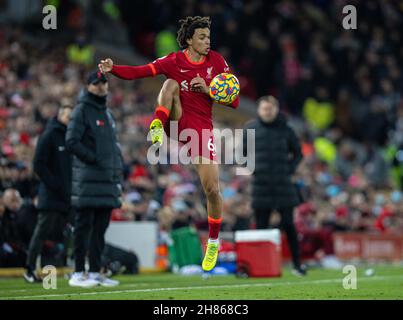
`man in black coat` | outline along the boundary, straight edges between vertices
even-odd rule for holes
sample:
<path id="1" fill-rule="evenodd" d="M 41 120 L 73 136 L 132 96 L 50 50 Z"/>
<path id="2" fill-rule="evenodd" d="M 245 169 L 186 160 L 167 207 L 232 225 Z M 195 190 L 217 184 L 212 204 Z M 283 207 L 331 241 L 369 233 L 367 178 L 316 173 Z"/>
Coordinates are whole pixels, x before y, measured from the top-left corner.
<path id="1" fill-rule="evenodd" d="M 295 172 L 298 165 L 302 158 L 301 148 L 298 140 L 293 130 L 287 124 L 284 115 L 279 113 L 279 105 L 277 99 L 272 96 L 264 96 L 258 100 L 258 118 L 247 124 L 245 129 L 255 129 L 255 169 L 253 174 L 252 195 L 252 205 L 255 215 L 257 229 L 265 229 L 269 227 L 269 220 L 272 211 L 276 210 L 281 215 L 281 226 L 286 233 L 292 255 L 294 268 L 293 272 L 299 275 L 304 275 L 305 271 L 301 266 L 300 262 L 297 235 L 293 219 L 293 215 L 294 207 L 299 204 L 299 197 L 296 188 L 291 181 L 291 177 Z"/>
<path id="2" fill-rule="evenodd" d="M 118 282 L 101 276 L 101 256 L 105 245 L 104 236 L 109 223 L 112 209 L 121 207 L 121 186 L 123 163 L 120 147 L 117 140 L 116 125 L 112 114 L 106 105 L 106 101 L 108 90 L 108 83 L 106 77 L 98 71 L 89 75 L 87 89 L 80 96 L 72 115 L 72 119 L 68 126 L 66 138 L 67 149 L 73 154 L 72 189 L 72 204 L 76 212 L 74 232 L 74 244 L 75 270 L 69 282 L 71 286 L 89 287 L 97 285 L 110 286 L 118 285 Z M 89 256 L 89 274 L 85 275 L 85 258 L 88 250 Z"/>
<path id="3" fill-rule="evenodd" d="M 42 250 L 43 241 L 49 239 L 52 230 L 60 229 L 60 226 L 66 224 L 70 210 L 71 176 L 71 156 L 67 151 L 65 145 L 65 139 L 66 131 L 72 109 L 70 106 L 64 106 L 59 109 L 57 116 L 49 120 L 44 132 L 39 139 L 36 148 L 33 163 L 33 169 L 39 178 L 40 182 L 38 193 L 38 203 L 37 208 L 39 211 L 37 221 L 29 246 L 24 277 L 27 282 L 31 283 L 41 281 L 35 272 L 37 256 Z"/>

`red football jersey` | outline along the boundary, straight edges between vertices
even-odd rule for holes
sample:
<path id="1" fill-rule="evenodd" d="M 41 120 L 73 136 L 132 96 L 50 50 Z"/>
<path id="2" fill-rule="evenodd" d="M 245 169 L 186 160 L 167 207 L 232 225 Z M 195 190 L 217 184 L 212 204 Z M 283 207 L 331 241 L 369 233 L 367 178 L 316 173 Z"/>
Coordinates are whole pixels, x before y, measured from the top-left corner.
<path id="1" fill-rule="evenodd" d="M 230 69 L 224 58 L 217 52 L 210 50 L 203 60 L 197 63 L 191 61 L 185 51 L 174 52 L 164 57 L 157 59 L 151 64 L 154 68 L 153 72 L 156 74 L 164 74 L 166 77 L 177 81 L 180 87 L 180 98 L 183 112 L 190 116 L 194 116 L 207 123 L 212 123 L 212 110 L 213 100 L 206 93 L 192 91 L 190 84 L 191 80 L 199 75 L 203 78 L 208 86 L 213 78 L 217 75 L 224 72 L 231 73 Z"/>
<path id="2" fill-rule="evenodd" d="M 192 62 L 185 51 L 175 52 L 146 65 L 138 66 L 113 65 L 111 73 L 123 79 L 130 80 L 154 76 L 162 74 L 178 83 L 180 88 L 180 97 L 182 109 L 182 115 L 178 123 L 178 131 L 179 135 L 185 129 L 194 129 L 199 135 L 198 148 L 192 150 L 193 155 L 202 155 L 207 158 L 214 159 L 216 154 L 215 153 L 214 138 L 211 130 L 213 129 L 212 118 L 212 109 L 213 101 L 208 94 L 192 90 L 190 84 L 192 79 L 199 76 L 205 80 L 207 87 L 215 76 L 221 73 L 231 73 L 230 68 L 222 56 L 217 52 L 210 50 L 201 62 Z M 233 108 L 237 108 L 239 101 L 239 96 L 229 106 Z M 164 127 L 165 131 L 170 134 L 169 126 L 170 122 Z M 209 132 L 207 137 L 203 137 L 203 132 L 206 128 Z"/>

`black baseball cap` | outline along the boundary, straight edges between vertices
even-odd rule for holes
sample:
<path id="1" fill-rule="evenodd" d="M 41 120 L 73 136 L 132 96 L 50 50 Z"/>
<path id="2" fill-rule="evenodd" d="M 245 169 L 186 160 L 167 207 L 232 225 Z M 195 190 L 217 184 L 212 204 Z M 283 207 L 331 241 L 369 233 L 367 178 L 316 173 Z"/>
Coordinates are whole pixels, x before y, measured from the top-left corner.
<path id="1" fill-rule="evenodd" d="M 94 71 L 90 73 L 87 80 L 87 84 L 96 84 L 100 82 L 106 82 L 108 81 L 105 75 L 99 71 Z"/>

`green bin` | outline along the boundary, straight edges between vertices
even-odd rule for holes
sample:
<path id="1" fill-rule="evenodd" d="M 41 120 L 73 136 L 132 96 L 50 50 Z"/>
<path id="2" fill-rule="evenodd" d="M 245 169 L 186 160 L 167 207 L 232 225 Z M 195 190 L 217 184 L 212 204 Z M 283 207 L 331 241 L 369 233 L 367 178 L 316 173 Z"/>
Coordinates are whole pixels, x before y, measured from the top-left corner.
<path id="1" fill-rule="evenodd" d="M 202 248 L 198 233 L 194 228 L 190 227 L 184 227 L 173 230 L 170 234 L 172 241 L 172 243 L 168 246 L 168 250 L 170 265 L 172 269 L 177 269 L 183 266 L 188 265 L 200 265 L 202 260 Z"/>

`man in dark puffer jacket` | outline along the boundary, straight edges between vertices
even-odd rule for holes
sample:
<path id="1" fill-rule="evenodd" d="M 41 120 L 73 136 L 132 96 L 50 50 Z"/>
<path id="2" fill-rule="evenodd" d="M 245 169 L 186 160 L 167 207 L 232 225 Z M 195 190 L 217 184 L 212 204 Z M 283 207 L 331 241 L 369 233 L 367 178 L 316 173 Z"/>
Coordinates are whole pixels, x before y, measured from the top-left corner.
<path id="1" fill-rule="evenodd" d="M 302 158 L 301 148 L 297 138 L 294 132 L 287 124 L 284 115 L 279 113 L 279 107 L 277 99 L 271 96 L 264 96 L 258 100 L 258 118 L 247 124 L 245 129 L 255 129 L 255 170 L 253 174 L 252 195 L 252 206 L 255 212 L 256 226 L 257 229 L 265 229 L 269 227 L 269 220 L 272 211 L 276 210 L 281 216 L 281 226 L 286 233 L 289 244 L 291 250 L 295 274 L 300 275 L 304 275 L 305 271 L 301 266 L 300 262 L 297 235 L 293 219 L 293 208 L 300 203 L 296 187 L 292 184 L 291 177 L 295 172 L 298 165 Z M 243 145 L 246 146 L 246 140 Z"/>
<path id="2" fill-rule="evenodd" d="M 32 237 L 30 241 L 24 278 L 28 283 L 41 282 L 35 272 L 37 256 L 41 253 L 44 240 L 48 240 L 54 230 L 61 230 L 67 222 L 70 211 L 71 203 L 71 155 L 65 150 L 65 140 L 67 125 L 69 121 L 72 110 L 72 106 L 64 106 L 60 108 L 56 117 L 49 120 L 45 130 L 39 139 L 36 148 L 33 163 L 34 170 L 40 180 L 38 196 L 38 207 L 39 212 L 37 222 Z"/>
<path id="3" fill-rule="evenodd" d="M 89 76 L 87 89 L 79 98 L 78 103 L 73 112 L 71 121 L 68 126 L 66 138 L 66 144 L 69 151 L 73 154 L 72 185 L 72 205 L 76 211 L 76 216 L 74 232 L 74 242 L 75 272 L 68 283 L 72 286 L 89 287 L 97 285 L 110 286 L 118 285 L 118 282 L 104 277 L 100 274 L 102 252 L 105 244 L 104 236 L 109 223 L 112 209 L 121 207 L 121 184 L 123 163 L 120 147 L 117 140 L 116 125 L 112 114 L 106 105 L 106 101 L 108 90 L 108 83 L 106 77 L 99 72 L 94 72 Z M 85 275 L 85 255 L 89 250 L 89 275 Z"/>

